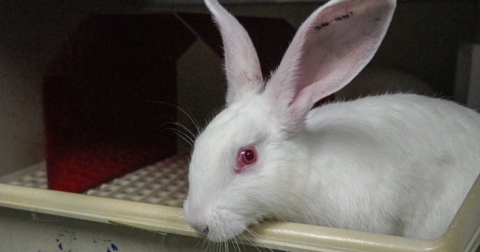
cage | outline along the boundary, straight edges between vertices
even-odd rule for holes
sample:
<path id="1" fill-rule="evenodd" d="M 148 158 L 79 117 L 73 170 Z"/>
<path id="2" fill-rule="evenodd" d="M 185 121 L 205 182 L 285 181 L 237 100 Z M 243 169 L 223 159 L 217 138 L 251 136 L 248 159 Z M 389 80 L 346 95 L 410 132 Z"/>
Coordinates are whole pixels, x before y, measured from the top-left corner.
<path id="1" fill-rule="evenodd" d="M 109 1 L 102 3 L 91 1 L 61 3 L 50 0 L 34 2 L 20 1 L 13 5 L 1 2 L 0 19 L 4 25 L 0 41 L 0 129 L 0 223 L 4 228 L 0 236 L 0 251 L 300 251 L 475 251 L 480 243 L 480 205 L 477 198 L 480 193 L 480 179 L 476 181 L 448 230 L 443 236 L 433 240 L 422 240 L 293 223 L 265 222 L 255 226 L 235 242 L 218 245 L 206 243 L 185 221 L 181 207 L 188 189 L 187 183 L 189 148 L 169 128 L 177 128 L 171 122 L 179 122 L 193 131 L 194 125 L 184 111 L 204 121 L 211 116 L 211 111 L 222 106 L 224 93 L 220 37 L 205 8 L 198 2 L 177 4 L 173 1 Z M 399 1 L 389 33 L 371 64 L 401 70 L 428 82 L 436 93 L 451 98 L 455 89 L 461 89 L 464 96 L 468 96 L 469 86 L 478 82 L 475 72 L 476 46 L 462 46 L 461 54 L 456 54 L 462 43 L 479 41 L 478 30 L 470 24 L 478 22 L 478 4 L 474 1 L 410 1 Z M 258 3 L 248 3 L 227 5 L 251 34 L 262 62 L 262 72 L 266 75 L 277 65 L 297 26 L 324 1 L 306 1 L 299 3 L 262 1 Z M 467 79 L 454 76 L 456 71 L 472 77 Z"/>

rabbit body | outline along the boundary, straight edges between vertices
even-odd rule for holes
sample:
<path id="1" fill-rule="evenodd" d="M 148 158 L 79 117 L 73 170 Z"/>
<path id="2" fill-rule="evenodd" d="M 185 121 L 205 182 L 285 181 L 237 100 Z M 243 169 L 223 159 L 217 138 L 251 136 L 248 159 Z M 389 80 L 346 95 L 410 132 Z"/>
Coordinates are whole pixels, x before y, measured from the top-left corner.
<path id="1" fill-rule="evenodd" d="M 193 152 L 191 167 L 203 167 L 190 171 L 190 178 L 196 178 L 197 174 L 214 179 L 202 184 L 191 182 L 189 197 L 185 203 L 186 217 L 195 225 L 198 214 L 210 211 L 216 213 L 207 217 L 211 239 L 218 241 L 239 233 L 249 224 L 256 223 L 261 218 L 272 217 L 280 220 L 423 239 L 435 238 L 444 233 L 480 171 L 480 117 L 476 112 L 451 102 L 412 94 L 398 94 L 365 97 L 354 101 L 330 103 L 314 109 L 308 113 L 303 129 L 293 137 L 280 131 L 270 109 L 265 103 L 262 95 L 236 104 L 221 112 L 197 139 L 196 146 L 205 146 Z M 227 168 L 219 170 L 217 161 L 211 157 L 221 157 L 222 164 L 229 168 L 228 159 L 235 159 L 232 153 L 245 142 L 256 143 L 259 157 L 256 167 L 244 173 L 242 177 L 234 177 Z M 189 204 L 204 205 L 208 202 L 207 208 L 192 210 Z M 237 128 L 250 129 L 244 133 L 239 133 Z M 223 227 L 216 232 L 216 225 Z"/>
<path id="2" fill-rule="evenodd" d="M 290 204 L 298 207 L 295 211 L 275 215 L 288 216 L 284 220 L 364 231 L 425 239 L 437 237 L 444 233 L 480 171 L 480 156 L 476 154 L 480 148 L 480 116 L 475 112 L 450 102 L 416 95 L 399 94 L 368 97 L 349 102 L 329 104 L 315 109 L 308 114 L 304 132 L 298 136 L 298 151 L 309 155 L 305 158 L 310 162 L 300 162 L 304 167 L 295 166 L 295 172 L 304 173 L 300 176 L 291 174 L 290 178 L 301 178 L 293 183 L 301 186 Z"/>
<path id="3" fill-rule="evenodd" d="M 267 82 L 263 80 L 257 55 L 246 30 L 215 0 L 205 0 L 219 26 L 225 50 L 225 64 L 228 86 L 225 109 L 216 116 L 196 139 L 189 169 L 189 192 L 184 204 L 185 216 L 190 225 L 212 241 L 223 241 L 231 239 L 264 218 L 275 218 L 281 220 L 424 239 L 439 237 L 444 233 L 480 170 L 480 114 L 449 101 L 410 94 L 370 96 L 352 101 L 331 103 L 311 110 L 317 101 L 343 88 L 360 72 L 371 59 L 382 41 L 391 20 L 396 4 L 395 0 L 332 0 L 314 12 L 299 29 L 278 68 Z"/>

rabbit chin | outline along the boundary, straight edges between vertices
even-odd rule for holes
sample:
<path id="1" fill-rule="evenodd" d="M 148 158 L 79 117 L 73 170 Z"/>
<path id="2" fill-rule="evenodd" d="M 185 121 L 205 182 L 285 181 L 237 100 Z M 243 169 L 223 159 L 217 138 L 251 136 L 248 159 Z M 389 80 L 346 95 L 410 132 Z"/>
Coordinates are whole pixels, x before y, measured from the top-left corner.
<path id="1" fill-rule="evenodd" d="M 209 232 L 206 238 L 214 242 L 223 242 L 232 239 L 236 236 L 241 234 L 250 225 L 258 223 L 257 219 L 240 215 L 225 209 L 211 209 L 207 216 L 209 229 Z"/>

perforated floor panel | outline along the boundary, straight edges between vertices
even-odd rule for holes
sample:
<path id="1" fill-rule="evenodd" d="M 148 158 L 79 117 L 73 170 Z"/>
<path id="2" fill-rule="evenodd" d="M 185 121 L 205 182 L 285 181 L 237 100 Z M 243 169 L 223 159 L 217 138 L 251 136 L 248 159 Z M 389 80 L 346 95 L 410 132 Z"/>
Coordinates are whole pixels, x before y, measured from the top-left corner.
<path id="1" fill-rule="evenodd" d="M 171 206 L 181 207 L 187 195 L 188 189 L 187 177 L 188 173 L 188 154 L 185 153 L 174 156 L 143 168 L 95 188 L 87 191 L 85 194 L 103 197 L 113 198 Z M 46 173 L 46 166 L 44 162 L 39 164 L 1 178 L 0 182 L 8 184 L 37 188 L 46 189 L 48 184 Z"/>

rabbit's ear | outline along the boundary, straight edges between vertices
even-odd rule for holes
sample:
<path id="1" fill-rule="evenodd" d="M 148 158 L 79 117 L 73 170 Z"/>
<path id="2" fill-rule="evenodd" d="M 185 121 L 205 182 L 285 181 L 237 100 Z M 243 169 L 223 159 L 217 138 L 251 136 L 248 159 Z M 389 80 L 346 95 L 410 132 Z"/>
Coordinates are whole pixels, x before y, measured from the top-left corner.
<path id="1" fill-rule="evenodd" d="M 227 78 L 228 86 L 226 101 L 229 104 L 246 96 L 257 94 L 263 90 L 264 84 L 259 60 L 253 44 L 247 32 L 234 16 L 221 6 L 217 0 L 205 0 L 206 5 L 212 14 L 218 26 L 221 33 L 225 55 L 225 69 Z"/>
<path id="2" fill-rule="evenodd" d="M 371 59 L 377 50 L 389 26 L 396 4 L 395 0 L 332 0 L 317 10 L 301 25 L 277 70 L 267 85 L 265 95 L 273 102 L 273 106 L 282 110 L 282 114 L 288 110 L 289 120 L 302 119 L 317 101 L 339 90 L 351 81 L 365 66 Z"/>

